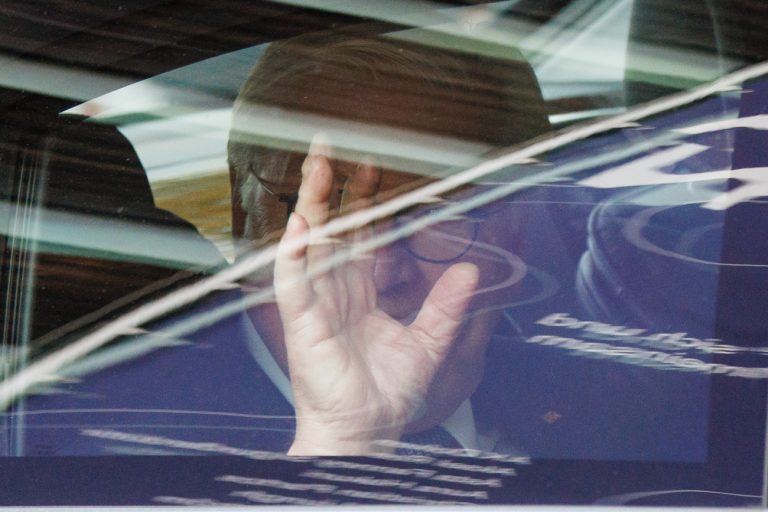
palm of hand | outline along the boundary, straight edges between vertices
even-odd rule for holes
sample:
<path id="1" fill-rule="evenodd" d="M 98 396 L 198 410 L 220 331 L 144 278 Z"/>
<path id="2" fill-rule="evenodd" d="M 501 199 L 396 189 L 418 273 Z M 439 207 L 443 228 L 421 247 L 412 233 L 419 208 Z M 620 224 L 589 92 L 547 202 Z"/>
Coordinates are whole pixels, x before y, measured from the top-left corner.
<path id="1" fill-rule="evenodd" d="M 380 439 L 398 439 L 405 425 L 418 411 L 435 374 L 450 347 L 477 279 L 476 267 L 468 264 L 457 264 L 448 269 L 434 286 L 413 323 L 406 327 L 376 307 L 376 288 L 373 281 L 373 258 L 353 259 L 333 268 L 322 268 L 336 252 L 330 244 L 308 245 L 296 242 L 305 238 L 308 231 L 325 223 L 329 215 L 333 170 L 326 156 L 327 149 L 316 144 L 305 162 L 298 203 L 279 248 L 275 271 L 275 289 L 283 325 L 297 416 L 297 435 L 291 453 L 358 454 L 375 450 L 374 441 Z M 341 208 L 350 202 L 359 207 L 368 205 L 376 191 L 378 180 L 377 170 L 369 166 L 360 168 L 347 182 Z M 357 241 L 366 234 L 356 233 Z"/>
<path id="2" fill-rule="evenodd" d="M 380 310 L 360 299 L 365 287 L 373 284 L 369 282 L 359 284 L 350 289 L 341 284 L 333 293 L 317 294 L 318 299 L 292 327 L 285 337 L 301 339 L 299 353 L 291 354 L 291 378 L 297 405 L 297 414 L 329 428 L 343 429 L 349 422 L 375 426 L 375 431 L 362 434 L 392 438 L 418 409 L 436 369 L 440 354 L 431 354 L 421 336 Z"/>

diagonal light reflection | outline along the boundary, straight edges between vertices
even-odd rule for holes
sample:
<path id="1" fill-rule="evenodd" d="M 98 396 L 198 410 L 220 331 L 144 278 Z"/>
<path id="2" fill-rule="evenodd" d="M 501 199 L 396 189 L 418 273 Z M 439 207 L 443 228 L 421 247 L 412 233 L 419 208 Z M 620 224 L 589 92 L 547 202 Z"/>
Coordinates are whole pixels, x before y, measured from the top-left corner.
<path id="1" fill-rule="evenodd" d="M 334 220 L 312 233 L 312 239 L 332 238 L 380 219 L 385 219 L 404 209 L 419 204 L 423 198 L 439 196 L 464 185 L 475 182 L 492 173 L 578 141 L 624 126 L 629 123 L 691 103 L 751 79 L 768 73 L 768 61 L 731 73 L 711 83 L 650 102 L 619 115 L 538 139 L 521 148 L 514 148 L 468 169 L 373 207 Z M 64 366 L 85 356 L 131 328 L 137 327 L 193 302 L 274 262 L 277 247 L 272 246 L 250 256 L 210 277 L 141 306 L 91 333 L 31 364 L 22 370 L 0 382 L 0 408 L 5 408 L 35 384 L 60 371 Z M 545 183 L 585 168 L 582 162 L 570 165 L 553 167 L 527 179 L 524 183 L 515 182 L 500 186 L 458 205 L 452 205 L 445 209 L 450 215 L 470 210 L 523 188 L 540 183 Z M 240 304 L 228 304 L 195 321 L 176 324 L 185 327 L 209 323 L 240 310 L 242 305 L 263 301 L 273 293 L 270 289 L 256 294 Z M 291 245 L 295 248 L 306 242 L 298 239 Z M 384 243 L 391 241 L 397 235 L 389 233 Z M 435 215 L 434 222 L 441 221 L 440 215 Z"/>

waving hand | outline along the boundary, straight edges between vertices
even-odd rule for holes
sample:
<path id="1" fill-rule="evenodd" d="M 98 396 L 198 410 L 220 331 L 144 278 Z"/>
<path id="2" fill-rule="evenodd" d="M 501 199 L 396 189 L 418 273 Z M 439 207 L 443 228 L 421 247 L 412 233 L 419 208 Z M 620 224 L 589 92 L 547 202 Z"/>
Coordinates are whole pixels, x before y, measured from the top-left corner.
<path id="1" fill-rule="evenodd" d="M 309 231 L 322 226 L 329 220 L 335 201 L 335 182 L 329 147 L 317 136 L 303 165 L 299 198 L 279 247 L 275 270 L 275 290 L 284 331 L 297 417 L 296 437 L 289 453 L 311 455 L 364 454 L 376 450 L 375 441 L 381 439 L 398 440 L 407 422 L 418 413 L 431 383 L 451 346 L 470 298 L 478 282 L 477 267 L 468 263 L 458 263 L 447 269 L 434 285 L 411 325 L 404 325 L 377 308 L 377 292 L 373 277 L 375 257 L 370 255 L 325 268 L 337 250 L 332 243 L 302 243 Z M 341 211 L 368 207 L 377 193 L 381 174 L 372 164 L 362 164 L 347 178 L 341 199 Z M 349 243 L 361 242 L 371 235 L 370 228 L 364 228 L 351 235 Z"/>

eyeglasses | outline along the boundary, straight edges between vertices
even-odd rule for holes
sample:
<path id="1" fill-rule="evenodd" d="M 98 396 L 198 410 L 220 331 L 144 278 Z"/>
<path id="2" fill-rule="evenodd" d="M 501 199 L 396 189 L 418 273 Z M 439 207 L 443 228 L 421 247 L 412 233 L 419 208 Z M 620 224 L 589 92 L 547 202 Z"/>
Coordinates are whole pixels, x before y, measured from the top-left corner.
<path id="1" fill-rule="evenodd" d="M 298 192 L 279 192 L 273 189 L 275 187 L 265 180 L 259 177 L 254 173 L 252 173 L 253 177 L 257 180 L 267 193 L 277 198 L 279 202 L 287 204 L 287 214 L 286 218 L 289 218 L 291 214 L 295 209 L 298 198 Z"/>
<path id="2" fill-rule="evenodd" d="M 430 204 L 415 207 L 394 217 L 394 223 L 397 228 L 407 229 L 407 225 L 425 225 L 406 237 L 402 242 L 409 253 L 418 259 L 426 262 L 443 264 L 452 262 L 461 258 L 469 251 L 477 239 L 479 231 L 479 225 L 482 221 L 484 216 L 478 209 L 458 216 L 445 216 L 444 205 L 438 206 Z M 287 218 L 294 211 L 298 198 L 298 192 L 277 192 L 273 185 L 254 174 L 256 179 L 264 189 L 268 193 L 287 205 Z M 443 219 L 430 219 L 439 216 Z"/>
<path id="3" fill-rule="evenodd" d="M 442 264 L 452 262 L 461 258 L 470 250 L 477 239 L 482 218 L 478 211 L 467 212 L 461 215 L 446 216 L 444 206 L 424 205 L 405 212 L 396 216 L 393 221 L 397 227 L 407 228 L 408 225 L 423 226 L 418 228 L 404 240 L 404 245 L 411 254 L 418 259 L 426 262 Z"/>

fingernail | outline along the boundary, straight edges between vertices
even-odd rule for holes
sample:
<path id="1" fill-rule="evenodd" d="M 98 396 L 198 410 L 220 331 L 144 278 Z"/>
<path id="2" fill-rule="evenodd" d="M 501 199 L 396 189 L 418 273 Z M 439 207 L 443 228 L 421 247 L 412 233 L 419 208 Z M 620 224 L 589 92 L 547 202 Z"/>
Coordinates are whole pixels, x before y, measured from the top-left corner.
<path id="1" fill-rule="evenodd" d="M 359 165 L 360 168 L 369 167 L 377 167 L 376 163 L 374 159 L 374 158 L 369 155 L 365 155 L 361 157 Z"/>
<path id="2" fill-rule="evenodd" d="M 367 182 L 368 187 L 374 192 L 378 189 L 381 179 L 381 172 L 373 157 L 366 155 L 361 158 L 361 159 L 357 170 L 363 172 L 362 176 Z"/>
<path id="3" fill-rule="evenodd" d="M 328 136 L 322 132 L 317 132 L 313 137 L 310 145 L 309 154 L 314 155 L 323 156 L 327 158 L 331 157 L 330 142 Z"/>
<path id="4" fill-rule="evenodd" d="M 461 262 L 463 263 L 456 264 L 462 276 L 466 281 L 472 288 L 479 282 L 479 270 L 477 266 L 471 263 L 465 262 Z"/>

